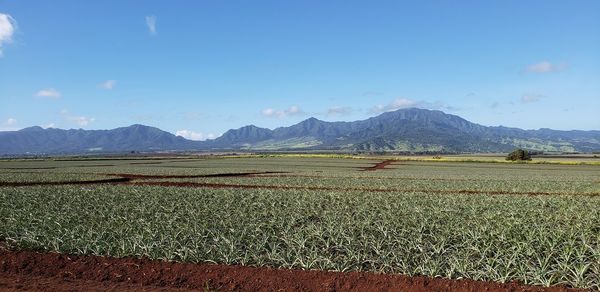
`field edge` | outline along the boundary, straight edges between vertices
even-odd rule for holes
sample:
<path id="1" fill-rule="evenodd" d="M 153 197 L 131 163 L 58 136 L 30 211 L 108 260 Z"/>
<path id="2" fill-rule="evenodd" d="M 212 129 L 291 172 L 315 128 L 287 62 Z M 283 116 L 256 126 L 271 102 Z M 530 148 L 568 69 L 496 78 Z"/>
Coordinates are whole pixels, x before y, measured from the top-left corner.
<path id="1" fill-rule="evenodd" d="M 133 258 L 118 258 L 87 255 L 74 255 L 55 253 L 43 253 L 23 250 L 15 251 L 0 249 L 0 290 L 38 289 L 42 286 L 44 290 L 66 291 L 83 287 L 125 290 L 148 289 L 155 290 L 170 289 L 186 290 L 193 289 L 227 291 L 273 291 L 277 290 L 292 291 L 532 291 L 588 291 L 561 286 L 545 287 L 523 285 L 517 282 L 502 283 L 468 280 L 469 279 L 454 280 L 439 278 L 371 273 L 367 272 L 334 272 L 311 270 L 298 270 L 214 264 L 209 263 L 195 264 Z M 28 281 L 18 281 L 24 278 Z"/>

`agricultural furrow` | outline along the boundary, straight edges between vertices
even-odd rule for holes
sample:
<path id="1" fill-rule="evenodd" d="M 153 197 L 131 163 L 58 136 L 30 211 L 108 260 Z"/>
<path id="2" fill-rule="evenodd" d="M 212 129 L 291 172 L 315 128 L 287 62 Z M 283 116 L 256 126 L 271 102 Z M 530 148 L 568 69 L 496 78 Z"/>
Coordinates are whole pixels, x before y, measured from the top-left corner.
<path id="1" fill-rule="evenodd" d="M 200 178 L 223 177 L 252 177 L 257 175 L 268 174 L 284 174 L 289 172 L 265 171 L 267 172 L 246 172 L 224 173 L 211 174 L 197 175 L 154 175 L 132 174 L 121 173 L 107 174 L 103 175 L 117 176 L 122 178 L 126 178 L 132 180 L 162 179 L 172 179 L 195 178 Z"/>
<path id="2" fill-rule="evenodd" d="M 502 283 L 467 280 L 453 280 L 420 276 L 411 277 L 400 275 L 380 274 L 364 272 L 330 272 L 311 270 L 271 269 L 273 268 L 167 262 L 145 259 L 71 255 L 52 253 L 38 253 L 26 251 L 14 252 L 0 251 L 0 288 L 20 290 L 47 290 L 58 291 L 87 290 L 97 286 L 99 290 L 135 291 L 140 290 L 170 290 L 177 289 L 188 290 L 259 291 L 391 291 L 497 291 L 564 292 L 585 290 L 571 289 L 562 286 L 544 287 L 522 285 L 516 282 Z"/>
<path id="3" fill-rule="evenodd" d="M 381 162 L 369 167 L 365 167 L 361 169 L 364 171 L 374 171 L 383 169 L 388 165 L 392 164 L 395 160 L 386 160 L 382 162 Z"/>
<path id="4" fill-rule="evenodd" d="M 67 181 L 45 182 L 0 182 L 0 187 L 14 187 L 35 186 L 44 186 L 67 185 L 84 185 L 118 183 L 125 183 L 131 180 L 128 178 L 120 177 L 118 178 L 104 179 L 98 180 L 76 181 Z"/>

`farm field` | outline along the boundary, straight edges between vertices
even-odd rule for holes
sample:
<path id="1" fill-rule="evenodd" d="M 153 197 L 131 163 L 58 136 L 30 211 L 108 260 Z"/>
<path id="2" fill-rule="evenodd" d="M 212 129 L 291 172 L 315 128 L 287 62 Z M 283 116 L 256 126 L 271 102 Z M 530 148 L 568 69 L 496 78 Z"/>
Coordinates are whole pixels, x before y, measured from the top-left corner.
<path id="1" fill-rule="evenodd" d="M 189 157 L 31 160 L 0 160 L 0 258 L 7 259 L 0 262 L 0 289 L 4 279 L 46 279 L 65 278 L 118 285 L 133 285 L 184 289 L 311 290 L 326 287 L 336 290 L 364 289 L 453 290 L 517 290 L 540 291 L 545 287 L 560 291 L 570 288 L 600 290 L 600 166 L 566 159 L 564 163 L 498 163 L 493 161 L 463 162 L 441 159 L 437 161 L 401 159 L 392 156 L 351 158 L 284 156 L 271 157 Z M 180 274 L 152 274 L 151 278 L 139 275 L 147 265 L 154 271 L 180 269 Z M 115 268 L 104 274 L 87 273 L 100 265 Z M 135 271 L 122 268 L 125 264 L 139 267 Z M 31 267 L 45 262 L 46 269 Z M 263 286 L 256 282 L 262 276 Z"/>

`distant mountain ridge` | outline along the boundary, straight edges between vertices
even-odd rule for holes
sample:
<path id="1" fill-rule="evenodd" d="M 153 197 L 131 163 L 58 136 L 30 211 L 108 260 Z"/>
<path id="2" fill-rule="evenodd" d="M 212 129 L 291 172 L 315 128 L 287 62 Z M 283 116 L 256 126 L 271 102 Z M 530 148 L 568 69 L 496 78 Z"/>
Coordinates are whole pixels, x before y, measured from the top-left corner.
<path id="1" fill-rule="evenodd" d="M 409 108 L 384 113 L 368 119 L 351 122 L 328 122 L 310 118 L 292 126 L 273 129 L 262 128 L 252 125 L 230 130 L 214 140 L 200 141 L 191 141 L 156 128 L 142 125 L 136 125 L 108 130 L 81 130 L 43 129 L 39 127 L 30 127 L 18 131 L 0 132 L 0 154 L 35 154 L 109 152 L 184 150 L 196 151 L 241 150 L 259 151 L 280 150 L 322 150 L 360 152 L 367 151 L 438 152 L 460 153 L 465 152 L 506 152 L 518 147 L 532 150 L 568 152 L 600 152 L 600 131 L 562 131 L 547 129 L 531 130 L 503 127 L 489 127 L 470 122 L 458 116 L 435 110 Z"/>
<path id="2" fill-rule="evenodd" d="M 591 152 L 600 151 L 600 131 L 562 131 L 547 129 L 531 130 L 503 127 L 489 127 L 470 122 L 458 116 L 445 113 L 441 111 L 412 108 L 383 113 L 369 119 L 351 122 L 328 122 L 311 118 L 289 127 L 282 127 L 272 130 L 250 126 L 228 131 L 220 137 L 207 143 L 212 148 L 248 149 L 261 150 L 292 150 L 297 149 L 363 151 L 451 152 L 504 152 L 520 147 L 532 150 L 570 152 Z M 254 132 L 261 136 L 250 135 Z M 251 132 L 247 127 L 253 127 Z"/>
<path id="3" fill-rule="evenodd" d="M 153 127 L 136 124 L 135 125 L 108 130 L 93 130 L 73 129 L 67 130 L 51 128 L 46 129 L 36 126 L 22 129 L 18 131 L 0 132 L 0 154 L 43 154 L 66 153 L 148 151 L 155 151 L 169 149 L 176 150 L 193 149 L 197 147 L 198 143 L 172 134 Z"/>

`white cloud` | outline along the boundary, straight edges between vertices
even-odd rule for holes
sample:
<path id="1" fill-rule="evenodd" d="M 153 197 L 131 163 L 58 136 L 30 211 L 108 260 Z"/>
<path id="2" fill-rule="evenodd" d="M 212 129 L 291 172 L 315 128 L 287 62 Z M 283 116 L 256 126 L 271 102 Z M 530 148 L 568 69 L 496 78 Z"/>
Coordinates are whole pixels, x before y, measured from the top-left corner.
<path id="1" fill-rule="evenodd" d="M 292 106 L 286 110 L 284 112 L 288 115 L 293 115 L 302 113 L 302 112 L 299 107 L 294 105 L 295 106 Z"/>
<path id="2" fill-rule="evenodd" d="M 2 48 L 5 43 L 9 43 L 12 42 L 14 31 L 15 33 L 16 25 L 16 21 L 10 15 L 6 14 L 0 13 L 0 57 L 3 55 Z"/>
<path id="3" fill-rule="evenodd" d="M 148 26 L 149 32 L 153 35 L 157 34 L 156 29 L 156 18 L 154 15 L 150 15 L 145 17 L 147 28 Z"/>
<path id="4" fill-rule="evenodd" d="M 48 89 L 43 89 L 37 92 L 36 95 L 37 97 L 41 97 L 53 99 L 57 99 L 61 97 L 61 93 L 55 89 L 53 88 L 46 88 Z"/>
<path id="5" fill-rule="evenodd" d="M 352 113 L 352 109 L 349 107 L 345 107 L 336 106 L 329 108 L 326 113 L 327 116 L 344 115 L 348 115 Z"/>
<path id="6" fill-rule="evenodd" d="M 398 109 L 414 107 L 419 106 L 420 102 L 414 100 L 403 98 L 398 98 L 386 105 L 379 104 L 372 108 L 371 111 L 373 113 L 380 113 L 398 110 Z"/>
<path id="7" fill-rule="evenodd" d="M 83 127 L 95 121 L 95 118 L 91 118 L 83 116 L 73 116 L 68 118 L 70 120 L 78 124 L 78 125 Z"/>
<path id="8" fill-rule="evenodd" d="M 439 101 L 433 102 L 424 101 L 420 101 L 404 98 L 398 98 L 386 105 L 382 104 L 376 105 L 368 111 L 373 114 L 378 114 L 397 110 L 407 108 L 414 108 L 414 107 L 433 110 L 452 111 L 460 110 L 459 108 L 451 106 Z"/>
<path id="9" fill-rule="evenodd" d="M 115 80 L 108 80 L 98 85 L 98 87 L 104 89 L 108 90 L 112 90 L 116 85 L 117 81 Z"/>
<path id="10" fill-rule="evenodd" d="M 522 103 L 529 103 L 538 102 L 543 96 L 539 94 L 524 94 L 526 95 L 522 95 L 520 100 L 521 100 Z"/>
<path id="11" fill-rule="evenodd" d="M 83 116 L 74 115 L 70 114 L 68 110 L 64 109 L 60 112 L 64 119 L 72 123 L 74 123 L 82 127 L 84 127 L 95 121 L 95 118 L 94 118 Z"/>
<path id="12" fill-rule="evenodd" d="M 206 135 L 200 132 L 196 132 L 189 130 L 187 130 L 183 129 L 185 130 L 180 130 L 176 131 L 176 136 L 180 136 L 187 139 L 192 140 L 200 141 L 209 139 L 213 139 L 217 136 L 211 133 L 207 134 Z"/>
<path id="13" fill-rule="evenodd" d="M 559 71 L 566 68 L 566 66 L 564 63 L 558 64 L 554 64 L 548 61 L 543 61 L 530 65 L 526 67 L 526 71 L 532 73 L 547 73 Z"/>
<path id="14" fill-rule="evenodd" d="M 13 131 L 18 129 L 14 126 L 17 124 L 17 120 L 14 118 L 11 117 L 9 118 L 3 122 L 0 122 L 0 131 Z"/>
<path id="15" fill-rule="evenodd" d="M 304 113 L 298 106 L 293 105 L 287 109 L 283 110 L 279 110 L 271 108 L 267 108 L 261 111 L 262 116 L 277 118 L 284 118 L 289 116 L 305 114 Z"/>
<path id="16" fill-rule="evenodd" d="M 55 127 L 55 123 L 51 123 L 47 124 L 40 126 L 45 129 L 49 128 L 53 128 Z"/>
<path id="17" fill-rule="evenodd" d="M 277 110 L 270 108 L 266 108 L 261 111 L 261 114 L 265 116 L 272 117 L 278 115 L 283 116 L 283 112 L 281 111 L 278 112 Z"/>

